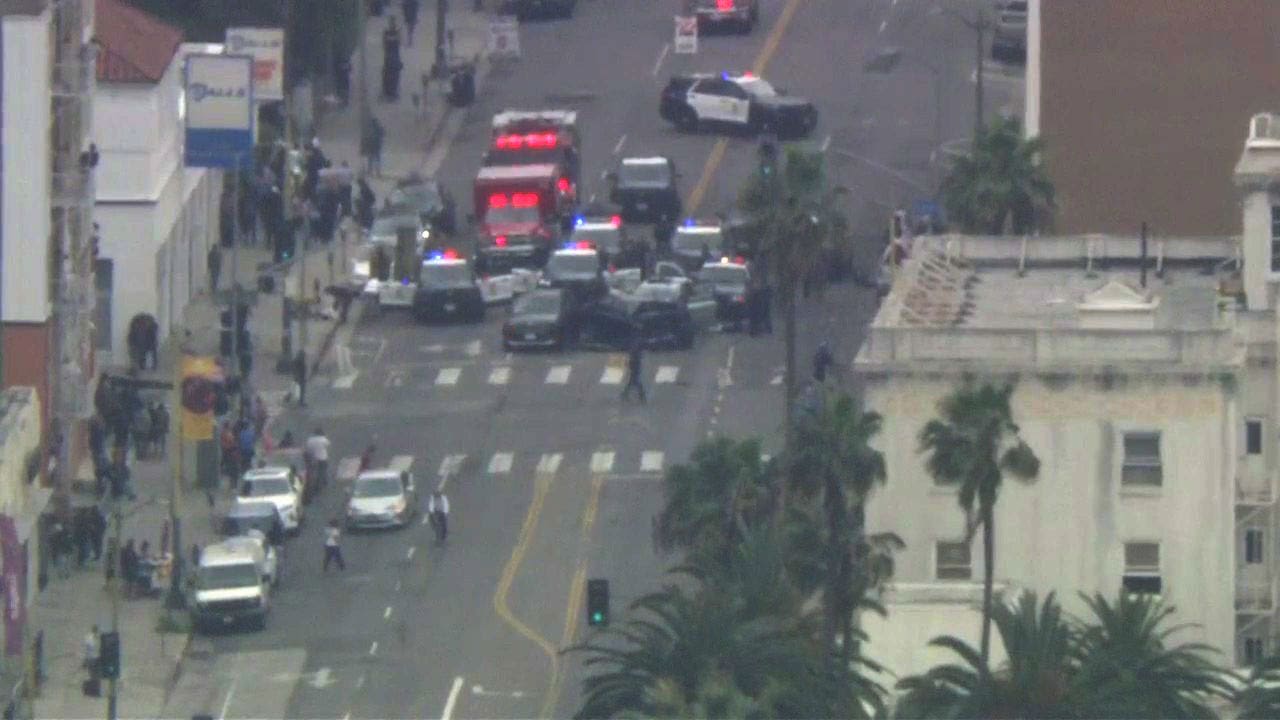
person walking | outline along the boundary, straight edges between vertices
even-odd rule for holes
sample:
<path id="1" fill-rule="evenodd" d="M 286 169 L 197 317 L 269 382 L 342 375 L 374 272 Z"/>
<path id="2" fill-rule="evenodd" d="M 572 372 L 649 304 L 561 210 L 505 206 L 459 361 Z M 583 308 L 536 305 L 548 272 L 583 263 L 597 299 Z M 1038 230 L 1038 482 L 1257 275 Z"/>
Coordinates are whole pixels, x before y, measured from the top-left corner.
<path id="1" fill-rule="evenodd" d="M 375 194 L 363 174 L 358 180 L 356 185 L 355 218 L 358 225 L 366 230 L 370 228 L 373 222 L 376 202 Z M 372 162 L 372 155 L 366 155 L 366 162 Z"/>
<path id="2" fill-rule="evenodd" d="M 158 456 L 162 457 L 166 454 L 167 438 L 170 428 L 170 416 L 164 403 L 157 401 L 153 406 L 151 412 L 151 427 Z"/>
<path id="3" fill-rule="evenodd" d="M 56 570 L 59 577 L 64 579 L 70 576 L 70 559 L 71 549 L 70 534 L 62 520 L 55 519 L 50 531 L 50 538 L 51 552 Z"/>
<path id="4" fill-rule="evenodd" d="M 136 585 L 139 562 L 139 557 L 135 545 L 134 539 L 130 538 L 126 543 L 120 555 L 120 574 L 123 585 L 125 599 L 132 599 Z"/>
<path id="5" fill-rule="evenodd" d="M 325 529 L 324 548 L 324 559 L 322 572 L 327 572 L 331 562 L 336 563 L 339 571 L 345 571 L 345 565 L 340 546 L 341 533 L 338 520 L 333 518 Z"/>
<path id="6" fill-rule="evenodd" d="M 412 48 L 415 27 L 418 20 L 419 0 L 403 0 L 403 13 L 405 22 L 407 46 Z"/>
<path id="7" fill-rule="evenodd" d="M 361 149 L 366 162 L 365 170 L 369 175 L 380 177 L 382 172 L 381 157 L 385 130 L 378 118 L 370 113 L 361 141 Z M 368 186 L 363 177 L 360 181 L 362 198 Z M 370 213 L 368 223 L 361 222 L 367 228 L 372 221 L 372 213 Z M 369 204 L 373 204 L 373 192 L 369 190 Z"/>
<path id="8" fill-rule="evenodd" d="M 207 255 L 207 270 L 209 275 L 210 285 L 210 294 L 213 295 L 218 289 L 222 263 L 222 254 L 218 243 L 213 243 L 210 248 Z"/>
<path id="9" fill-rule="evenodd" d="M 313 466 L 317 490 L 324 488 L 328 473 L 329 452 L 331 443 L 324 433 L 322 428 L 317 426 L 310 437 L 306 441 L 305 447 L 307 461 Z"/>
<path id="10" fill-rule="evenodd" d="M 299 407 L 306 407 L 306 401 L 307 363 L 305 349 L 300 348 L 295 355 L 293 362 L 293 370 L 294 380 L 297 385 L 298 392 L 297 394 Z"/>
<path id="11" fill-rule="evenodd" d="M 100 631 L 97 625 L 93 625 L 90 630 L 84 637 L 82 643 L 82 663 L 89 676 L 87 686 L 96 690 L 97 685 L 100 681 L 99 669 L 100 651 Z"/>
<path id="12" fill-rule="evenodd" d="M 240 457 L 245 468 L 251 467 L 255 455 L 256 435 L 251 424 L 246 421 L 241 421 L 241 426 L 238 435 L 238 448 Z"/>
<path id="13" fill-rule="evenodd" d="M 400 52 L 400 32 L 393 15 L 392 16 L 383 35 L 384 57 L 382 74 L 383 88 L 382 96 L 385 100 L 394 101 L 398 99 L 398 84 L 403 64 Z"/>
<path id="14" fill-rule="evenodd" d="M 825 381 L 828 370 L 834 362 L 834 358 L 829 345 L 828 341 L 823 341 L 819 346 L 813 358 L 813 379 L 820 383 L 826 382 Z"/>
<path id="15" fill-rule="evenodd" d="M 335 89 L 337 97 L 342 106 L 345 107 L 349 105 L 351 84 L 350 77 L 352 67 L 349 59 L 344 58 L 340 58 L 335 62 L 334 73 Z"/>
<path id="16" fill-rule="evenodd" d="M 105 540 L 108 524 L 105 516 L 100 508 L 96 505 L 92 507 L 89 517 L 89 527 L 90 539 L 92 543 L 93 557 L 94 561 L 98 561 L 102 559 Z"/>
<path id="17" fill-rule="evenodd" d="M 633 389 L 638 393 L 639 400 L 642 404 L 647 402 L 645 390 L 642 380 L 642 365 L 643 343 L 640 329 L 637 325 L 633 330 L 633 336 L 627 364 L 628 381 L 621 394 L 621 400 L 628 400 Z"/>
<path id="18" fill-rule="evenodd" d="M 428 516 L 436 531 L 438 541 L 443 542 L 447 540 L 448 528 L 449 500 L 439 488 L 433 492 L 428 504 Z"/>

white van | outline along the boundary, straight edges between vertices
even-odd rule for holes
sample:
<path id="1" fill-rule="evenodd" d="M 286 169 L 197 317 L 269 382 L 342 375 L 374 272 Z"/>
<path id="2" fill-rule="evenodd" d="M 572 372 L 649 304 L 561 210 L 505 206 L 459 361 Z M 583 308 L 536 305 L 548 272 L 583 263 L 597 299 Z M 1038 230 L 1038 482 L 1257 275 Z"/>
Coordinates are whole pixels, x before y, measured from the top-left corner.
<path id="1" fill-rule="evenodd" d="M 270 590 L 277 582 L 277 560 L 274 552 L 269 552 L 264 537 L 256 530 L 247 535 L 231 538 L 205 548 L 201 553 L 199 566 L 196 570 L 190 601 L 193 624 L 198 628 L 224 626 L 249 620 L 259 629 L 264 629 L 270 606 Z"/>

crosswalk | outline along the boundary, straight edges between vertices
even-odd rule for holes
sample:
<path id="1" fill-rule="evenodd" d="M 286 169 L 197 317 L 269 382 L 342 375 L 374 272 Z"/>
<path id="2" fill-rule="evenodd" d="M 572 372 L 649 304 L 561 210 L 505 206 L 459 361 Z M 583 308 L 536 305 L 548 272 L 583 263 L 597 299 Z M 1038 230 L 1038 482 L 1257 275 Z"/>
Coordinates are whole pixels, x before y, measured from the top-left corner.
<path id="1" fill-rule="evenodd" d="M 376 384 L 388 389 L 415 388 L 445 391 L 466 386 L 483 385 L 497 387 L 519 384 L 540 384 L 545 386 L 560 387 L 585 383 L 620 387 L 627 379 L 626 369 L 621 363 L 612 362 L 603 368 L 592 369 L 579 367 L 569 364 L 557 364 L 549 366 L 519 366 L 508 364 L 449 366 L 442 367 L 422 366 L 410 368 L 388 368 L 379 379 L 363 375 L 357 378 L 349 375 L 336 378 L 331 385 L 336 390 L 350 391 Z M 659 364 L 644 372 L 644 383 L 655 386 L 680 386 L 686 379 L 679 365 Z"/>
<path id="2" fill-rule="evenodd" d="M 394 455 L 385 464 L 377 463 L 399 472 L 413 471 L 417 474 L 424 472 L 442 478 L 473 473 L 491 477 L 553 475 L 563 472 L 585 472 L 596 475 L 615 474 L 660 477 L 667 468 L 666 453 L 661 450 L 647 450 L 636 452 L 623 452 L 610 449 L 598 449 L 587 452 L 576 451 L 534 452 L 495 451 L 476 458 L 474 466 L 469 462 L 473 458 L 466 454 L 447 454 L 439 458 L 419 459 L 412 455 Z M 355 455 L 338 460 L 335 476 L 340 480 L 351 481 L 358 474 L 360 459 Z"/>

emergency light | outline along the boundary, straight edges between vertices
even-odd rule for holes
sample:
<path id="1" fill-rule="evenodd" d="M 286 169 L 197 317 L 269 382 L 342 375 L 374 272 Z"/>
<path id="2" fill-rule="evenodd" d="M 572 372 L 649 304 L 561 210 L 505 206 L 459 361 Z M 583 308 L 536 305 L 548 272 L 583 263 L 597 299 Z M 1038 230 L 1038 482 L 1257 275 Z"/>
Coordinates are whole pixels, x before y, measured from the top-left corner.
<path id="1" fill-rule="evenodd" d="M 568 178 L 561 177 L 557 181 L 557 190 L 561 193 L 567 193 L 571 191 L 572 187 L 571 183 Z"/>
<path id="2" fill-rule="evenodd" d="M 529 134 L 511 134 L 499 135 L 494 141 L 495 148 L 502 150 L 514 150 L 526 147 L 532 149 L 550 149 L 558 146 L 558 136 L 554 133 L 531 133 Z"/>
<path id="3" fill-rule="evenodd" d="M 695 227 L 695 220 L 691 217 L 684 220 L 684 227 Z"/>
<path id="4" fill-rule="evenodd" d="M 506 247 L 508 242 L 508 237 L 504 235 L 500 235 L 495 237 L 494 242 L 497 247 Z"/>
<path id="5" fill-rule="evenodd" d="M 489 196 L 488 201 L 488 206 L 491 208 L 503 208 L 507 206 L 509 202 L 508 197 L 503 194 L 497 193 Z"/>
<path id="6" fill-rule="evenodd" d="M 511 197 L 511 202 L 514 208 L 524 208 L 537 207 L 539 203 L 537 193 L 520 192 L 518 193 L 513 193 Z"/>

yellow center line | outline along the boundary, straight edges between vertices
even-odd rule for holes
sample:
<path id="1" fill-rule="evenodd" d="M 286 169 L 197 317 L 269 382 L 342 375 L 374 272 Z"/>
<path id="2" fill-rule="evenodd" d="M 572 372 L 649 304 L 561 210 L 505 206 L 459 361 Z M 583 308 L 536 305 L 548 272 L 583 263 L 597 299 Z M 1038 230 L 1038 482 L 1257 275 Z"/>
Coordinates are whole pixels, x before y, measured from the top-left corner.
<path id="1" fill-rule="evenodd" d="M 766 40 L 753 66 L 752 72 L 757 75 L 763 75 L 776 51 L 786 30 L 803 0 L 789 0 Z M 691 192 L 686 203 L 686 213 L 690 215 L 695 214 L 704 199 L 714 175 L 723 159 L 728 143 L 727 138 L 722 138 L 717 141 L 709 155 L 697 184 Z"/>

